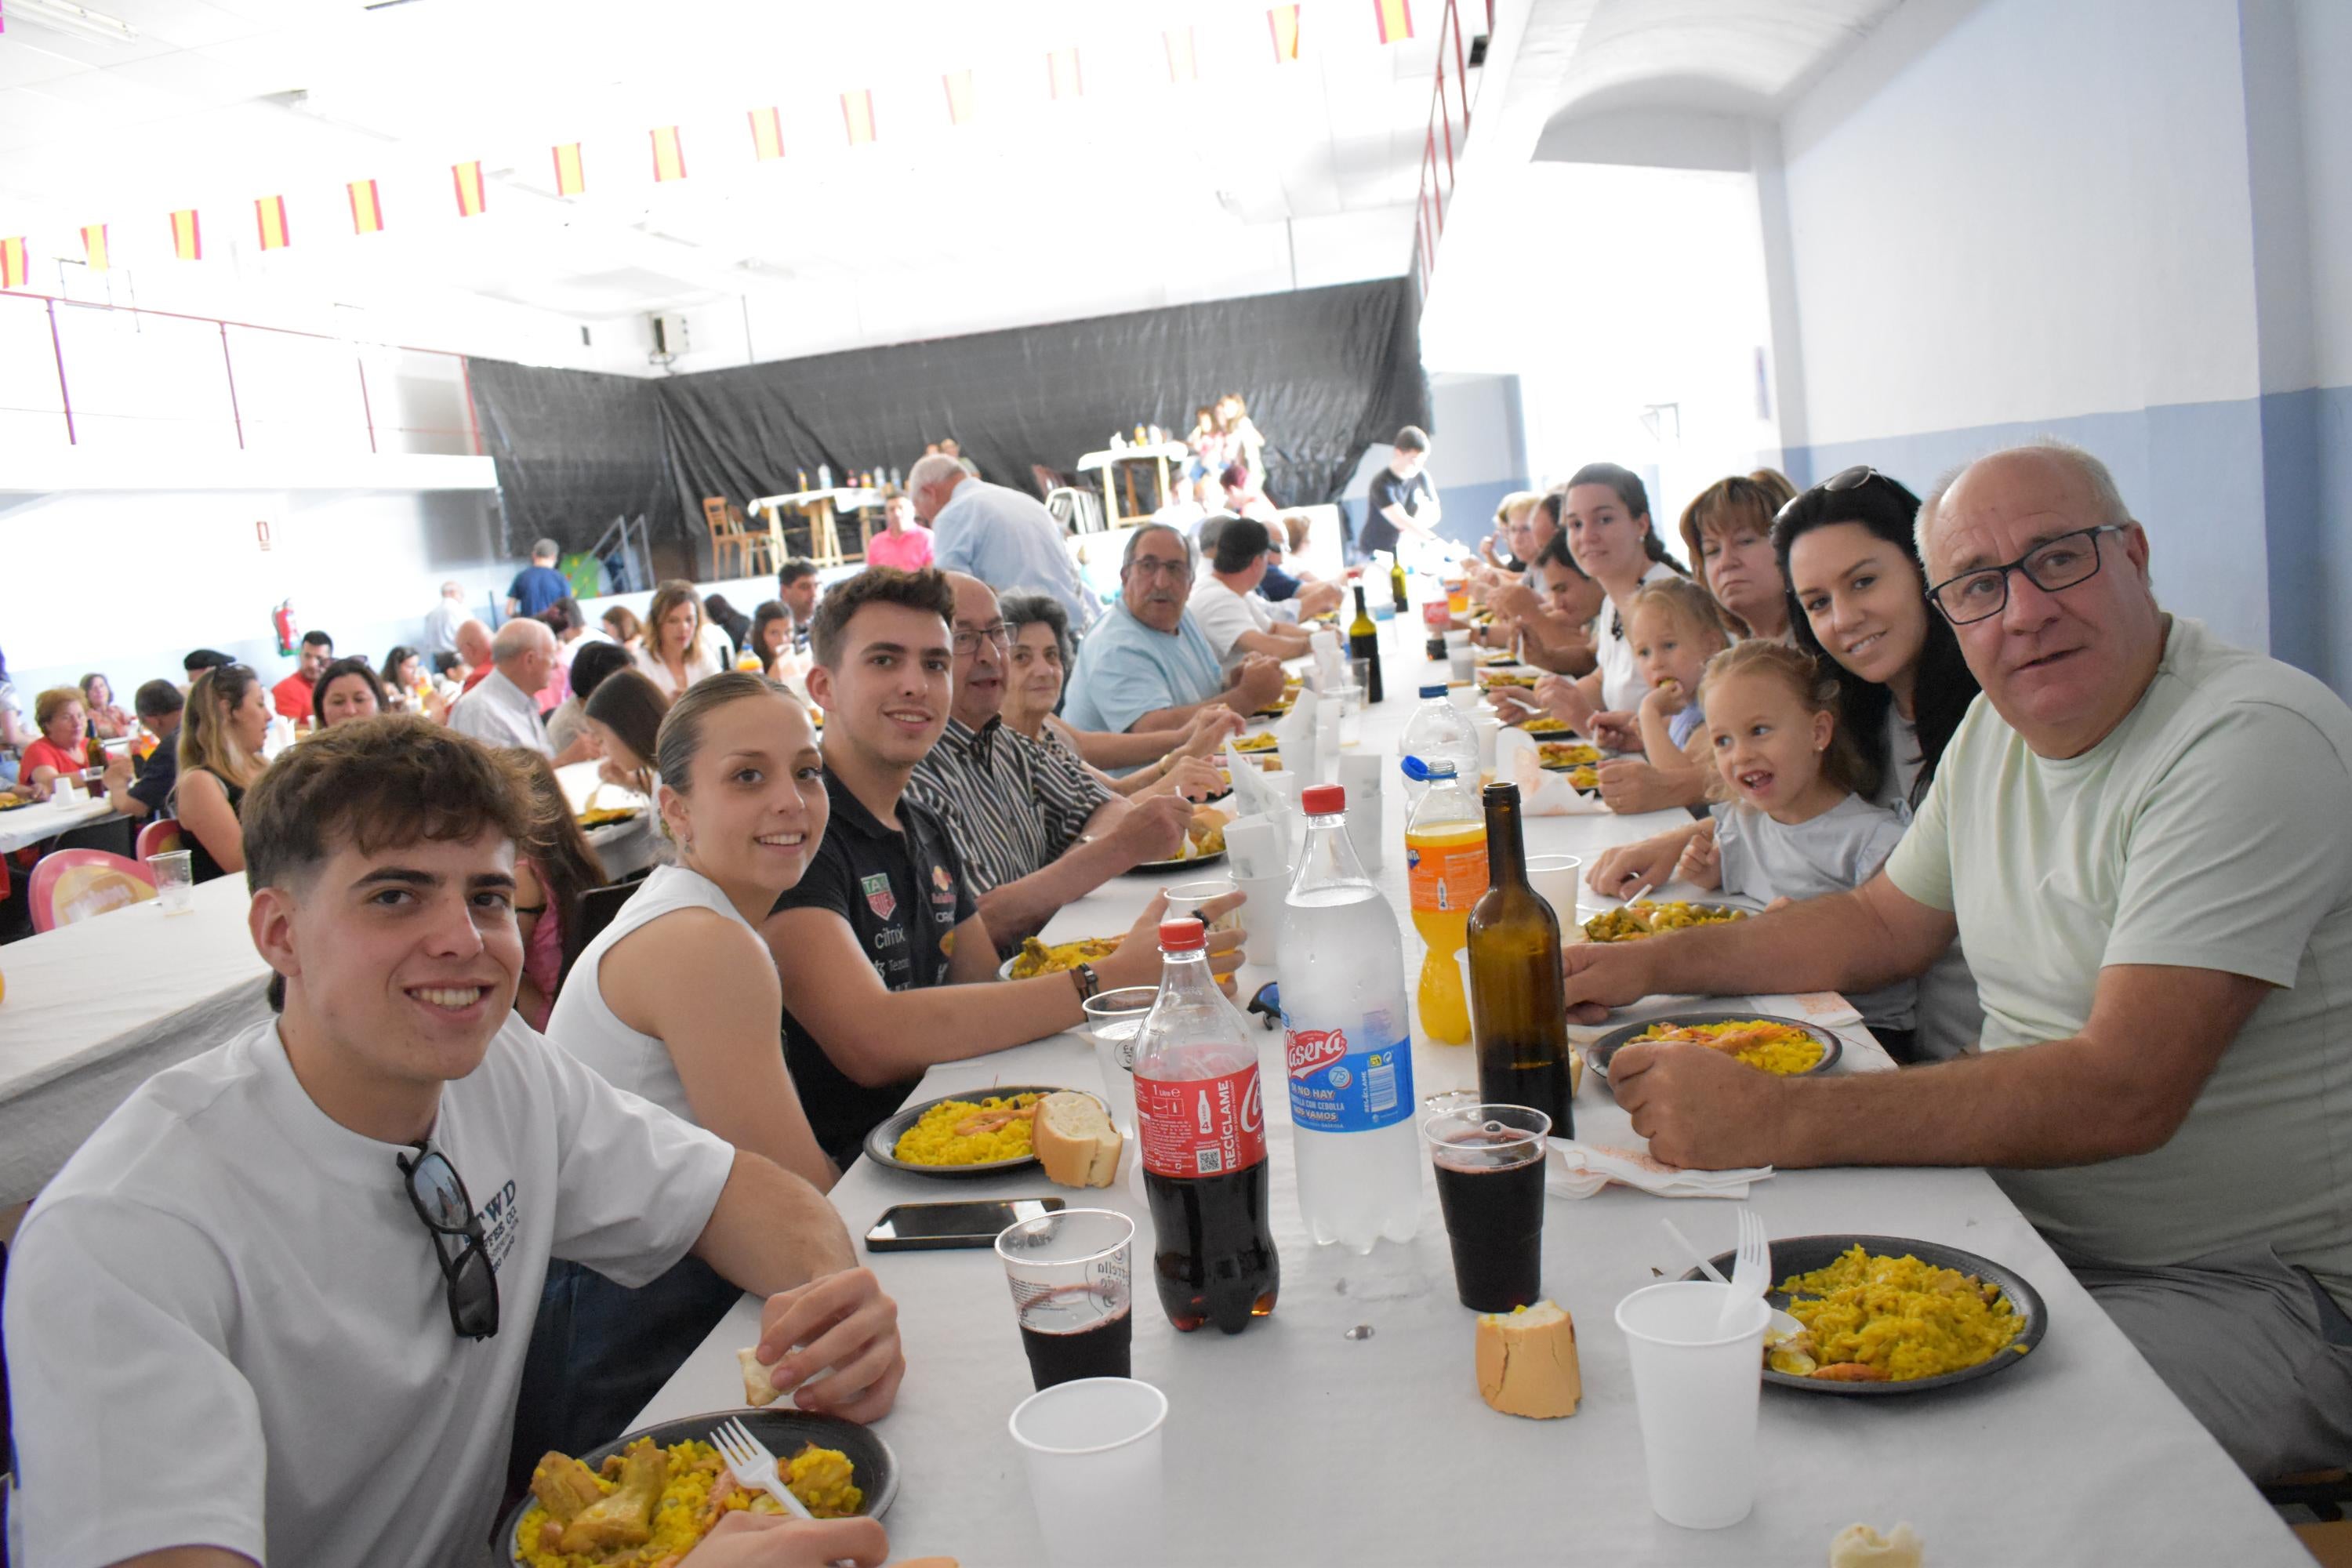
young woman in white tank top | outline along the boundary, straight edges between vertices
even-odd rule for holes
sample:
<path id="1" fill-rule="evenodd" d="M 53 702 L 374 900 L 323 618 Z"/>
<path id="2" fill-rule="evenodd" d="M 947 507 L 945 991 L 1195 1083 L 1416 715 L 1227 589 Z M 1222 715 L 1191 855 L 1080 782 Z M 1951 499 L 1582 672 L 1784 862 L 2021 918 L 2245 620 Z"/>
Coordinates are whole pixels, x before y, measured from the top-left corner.
<path id="1" fill-rule="evenodd" d="M 803 874 L 824 830 L 829 808 L 814 729 L 801 704 L 759 676 L 731 671 L 699 681 L 672 706 L 659 731 L 657 807 L 678 863 L 657 868 L 580 956 L 551 1016 L 546 1036 L 614 1083 L 782 1165 L 825 1191 L 838 1175 L 817 1144 L 784 1064 L 781 1037 L 782 994 L 772 957 L 754 925 Z M 515 1460 L 525 1468 L 548 1448 L 576 1454 L 617 1436 L 740 1295 L 700 1260 L 688 1257 L 651 1285 L 630 1290 L 593 1271 L 560 1262 L 551 1267 L 518 1409 Z"/>

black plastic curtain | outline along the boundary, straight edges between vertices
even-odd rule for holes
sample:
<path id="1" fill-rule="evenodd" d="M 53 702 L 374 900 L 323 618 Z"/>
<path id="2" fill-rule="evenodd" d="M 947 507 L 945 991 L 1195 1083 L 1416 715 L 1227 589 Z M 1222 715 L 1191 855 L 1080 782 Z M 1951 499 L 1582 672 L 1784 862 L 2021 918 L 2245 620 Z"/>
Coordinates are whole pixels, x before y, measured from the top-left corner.
<path id="1" fill-rule="evenodd" d="M 799 476 L 908 467 L 929 443 L 951 435 L 989 479 L 1029 490 L 1033 464 L 1064 471 L 1139 424 L 1188 430 L 1196 406 L 1238 391 L 1266 441 L 1267 492 L 1278 505 L 1334 501 L 1369 446 L 1390 439 L 1402 424 L 1429 425 L 1428 386 L 1418 356 L 1418 298 L 1408 278 L 1228 300 L 646 380 L 475 362 L 473 389 L 498 467 L 510 542 L 545 534 L 581 548 L 617 512 L 648 512 L 657 542 L 698 521 L 702 498 L 721 495 L 736 503 L 799 488 Z M 667 491 L 656 508 L 646 497 L 657 474 Z"/>

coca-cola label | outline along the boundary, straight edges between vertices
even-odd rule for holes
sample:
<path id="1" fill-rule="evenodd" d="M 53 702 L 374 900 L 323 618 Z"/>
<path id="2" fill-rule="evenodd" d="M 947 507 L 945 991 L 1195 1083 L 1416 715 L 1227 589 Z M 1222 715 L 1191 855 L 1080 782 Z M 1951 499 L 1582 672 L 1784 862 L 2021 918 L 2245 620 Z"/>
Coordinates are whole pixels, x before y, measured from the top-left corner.
<path id="1" fill-rule="evenodd" d="M 1265 1120 L 1258 1068 L 1254 1065 L 1219 1077 L 1182 1079 L 1154 1079 L 1139 1073 L 1134 1079 L 1138 1114 L 1138 1130 L 1145 1171 L 1161 1176 L 1194 1179 L 1225 1174 L 1251 1167 L 1265 1158 Z"/>
<path id="2" fill-rule="evenodd" d="M 1400 1011 L 1369 1008 L 1355 1028 L 1298 1029 L 1286 1015 L 1286 1051 L 1289 1100 L 1294 1125 L 1302 1130 L 1337 1132 L 1375 1131 L 1407 1118 L 1414 1107 L 1410 1040 Z"/>

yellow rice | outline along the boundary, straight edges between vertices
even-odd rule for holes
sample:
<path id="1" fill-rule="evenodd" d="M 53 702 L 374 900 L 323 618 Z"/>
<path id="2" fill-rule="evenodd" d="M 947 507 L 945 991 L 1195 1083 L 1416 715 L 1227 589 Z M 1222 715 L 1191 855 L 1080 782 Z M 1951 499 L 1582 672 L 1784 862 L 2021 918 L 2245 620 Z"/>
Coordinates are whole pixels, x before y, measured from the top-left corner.
<path id="1" fill-rule="evenodd" d="M 535 1500 L 518 1521 L 516 1554 L 531 1568 L 646 1568 L 684 1556 L 703 1538 L 698 1524 L 714 1487 L 725 1474 L 724 1462 L 710 1445 L 690 1439 L 665 1448 L 670 1470 L 654 1515 L 652 1538 L 644 1545 L 600 1553 L 567 1553 L 537 1545 L 548 1519 L 545 1508 Z M 819 1518 L 845 1517 L 860 1511 L 863 1491 L 851 1482 L 852 1466 L 844 1453 L 810 1445 L 778 1466 L 788 1488 Z M 726 1478 L 730 1494 L 721 1501 L 722 1511 L 780 1512 L 780 1505 L 763 1493 L 753 1494 Z M 616 1474 L 599 1474 L 596 1482 L 607 1497 L 618 1488 Z M 608 1461 L 614 1473 L 619 1462 Z"/>
<path id="2" fill-rule="evenodd" d="M 1704 906 L 1680 901 L 1656 902 L 1645 900 L 1599 914 L 1585 922 L 1588 938 L 1595 942 L 1628 941 L 1704 924 L 1727 922 L 1746 918 L 1745 910 Z"/>
<path id="3" fill-rule="evenodd" d="M 1019 1094 L 1008 1098 L 986 1097 L 977 1100 L 949 1100 L 932 1107 L 901 1135 L 892 1150 L 897 1159 L 913 1164 L 960 1165 L 1023 1158 L 1033 1154 L 1033 1123 L 1026 1118 L 1009 1121 L 995 1129 L 958 1136 L 954 1127 L 983 1111 L 1033 1106 L 1041 1097 L 1035 1094 Z"/>
<path id="4" fill-rule="evenodd" d="M 1964 1272 L 1927 1264 L 1907 1254 L 1898 1258 L 1866 1254 L 1858 1243 L 1827 1268 L 1788 1279 L 1779 1288 L 1791 1298 L 1787 1310 L 1810 1330 L 1816 1345 L 1811 1354 L 1822 1366 L 1855 1362 L 1883 1370 L 1888 1381 L 1908 1381 L 1949 1373 L 1979 1364 L 2009 1346 L 2023 1327 L 2023 1320 L 2003 1294 Z"/>
<path id="5" fill-rule="evenodd" d="M 1727 1032 L 1759 1028 L 1771 1029 L 1769 1039 L 1728 1053 L 1746 1064 L 1776 1076 L 1792 1076 L 1807 1072 L 1820 1062 L 1825 1050 L 1820 1042 L 1801 1029 L 1772 1024 L 1765 1020 L 1735 1020 L 1717 1024 L 1685 1026 L 1653 1025 L 1639 1040 L 1703 1037 L 1713 1039 Z"/>

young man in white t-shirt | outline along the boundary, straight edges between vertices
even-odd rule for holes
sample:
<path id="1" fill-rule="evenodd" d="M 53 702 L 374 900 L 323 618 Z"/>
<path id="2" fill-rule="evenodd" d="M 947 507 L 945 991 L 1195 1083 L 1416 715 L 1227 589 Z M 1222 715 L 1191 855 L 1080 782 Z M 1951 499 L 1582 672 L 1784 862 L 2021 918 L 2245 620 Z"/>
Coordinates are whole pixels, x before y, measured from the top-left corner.
<path id="1" fill-rule="evenodd" d="M 1207 573 L 1192 591 L 1188 607 L 1223 667 L 1229 674 L 1251 653 L 1279 658 L 1304 658 L 1310 650 L 1309 633 L 1298 626 L 1279 621 L 1257 590 L 1266 573 L 1271 544 L 1266 524 L 1250 518 L 1223 519 L 1216 534 Z"/>
<path id="2" fill-rule="evenodd" d="M 397 715 L 336 728 L 279 760 L 242 808 L 254 943 L 284 983 L 282 1015 L 147 1081 L 96 1131 L 36 1203 L 16 1237 L 5 1299 L 19 1488 L 9 1508 L 13 1562 L 53 1567 L 234 1568 L 237 1563 L 441 1565 L 481 1560 L 499 1500 L 517 1388 L 549 1258 L 572 1258 L 638 1285 L 690 1251 L 767 1300 L 759 1354 L 780 1389 L 834 1368 L 797 1392 L 799 1405 L 866 1421 L 888 1411 L 903 1372 L 895 1313 L 824 1198 L 800 1179 L 610 1085 L 520 1024 L 511 1009 L 522 953 L 511 903 L 520 807 L 486 750 L 430 721 Z M 730 1521 L 689 1558 L 694 1565 L 880 1563 L 887 1543 L 877 1522 Z"/>

